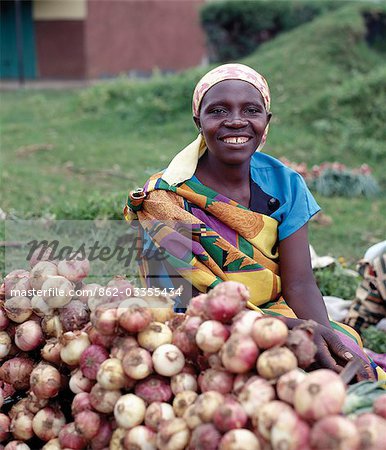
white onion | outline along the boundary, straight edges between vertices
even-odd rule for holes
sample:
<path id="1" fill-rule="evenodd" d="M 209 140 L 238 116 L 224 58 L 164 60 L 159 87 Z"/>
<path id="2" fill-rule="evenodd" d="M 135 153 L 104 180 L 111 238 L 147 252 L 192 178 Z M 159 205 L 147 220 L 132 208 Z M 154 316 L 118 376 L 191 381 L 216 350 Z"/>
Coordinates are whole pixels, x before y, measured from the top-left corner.
<path id="1" fill-rule="evenodd" d="M 178 347 L 172 344 L 163 344 L 157 348 L 154 352 L 152 356 L 154 368 L 158 374 L 170 377 L 179 373 L 183 368 L 185 364 L 185 358 L 183 354 Z"/>
<path id="2" fill-rule="evenodd" d="M 127 394 L 120 397 L 116 403 L 114 409 L 114 416 L 117 422 L 118 426 L 126 429 L 134 427 L 141 424 L 144 420 L 146 409 L 146 405 L 144 401 L 139 397 L 133 394 Z"/>
<path id="3" fill-rule="evenodd" d="M 42 296 L 45 301 L 50 308 L 59 308 L 66 305 L 71 301 L 72 297 L 71 292 L 73 289 L 73 283 L 72 283 L 64 277 L 60 276 L 51 276 L 43 283 L 42 288 Z"/>
<path id="4" fill-rule="evenodd" d="M 57 267 L 54 263 L 47 261 L 39 261 L 32 269 L 30 275 L 30 283 L 32 288 L 36 290 L 40 290 L 42 288 L 43 284 L 49 277 L 58 275 Z"/>

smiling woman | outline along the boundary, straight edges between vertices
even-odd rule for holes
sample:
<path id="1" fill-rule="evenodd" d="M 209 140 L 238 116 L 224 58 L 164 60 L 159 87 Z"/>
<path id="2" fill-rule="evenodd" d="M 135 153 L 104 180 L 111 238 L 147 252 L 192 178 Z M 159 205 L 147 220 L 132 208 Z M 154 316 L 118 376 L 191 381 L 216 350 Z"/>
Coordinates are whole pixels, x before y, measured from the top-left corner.
<path id="1" fill-rule="evenodd" d="M 196 86 L 193 96 L 193 118 L 200 135 L 173 159 L 165 171 L 153 175 L 143 188 L 130 194 L 124 216 L 129 220 L 138 219 L 143 251 L 140 266 L 141 275 L 147 287 L 171 288 L 182 283 L 186 291 L 176 300 L 176 310 L 184 311 L 191 293 L 205 293 L 223 281 L 230 280 L 241 282 L 248 287 L 250 294 L 249 307 L 273 315 L 280 315 L 290 328 L 309 320 L 306 325 L 313 328 L 314 338 L 318 348 L 317 365 L 340 371 L 349 359 L 357 358 L 363 363 L 358 379 L 376 377 L 376 368 L 361 350 L 359 337 L 354 330 L 344 325 L 329 321 L 322 297 L 313 277 L 307 233 L 307 222 L 320 209 L 301 176 L 274 158 L 260 152 L 266 140 L 271 115 L 269 90 L 265 79 L 253 69 L 240 64 L 227 64 L 214 69 L 204 76 Z M 162 248 L 164 257 L 158 257 Z"/>

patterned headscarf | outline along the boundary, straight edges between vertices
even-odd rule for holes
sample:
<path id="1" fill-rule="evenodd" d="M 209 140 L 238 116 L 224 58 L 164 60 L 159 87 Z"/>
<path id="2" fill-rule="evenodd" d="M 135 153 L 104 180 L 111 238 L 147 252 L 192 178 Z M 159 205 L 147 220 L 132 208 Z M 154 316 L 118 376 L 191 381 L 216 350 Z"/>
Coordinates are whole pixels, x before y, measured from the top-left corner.
<path id="1" fill-rule="evenodd" d="M 256 88 L 261 94 L 267 112 L 270 112 L 270 94 L 267 82 L 260 74 L 253 69 L 243 64 L 224 64 L 213 69 L 203 76 L 196 86 L 193 95 L 192 108 L 193 116 L 198 117 L 201 103 L 205 94 L 211 87 L 220 82 L 226 80 L 240 80 L 248 82 Z M 188 179 L 194 174 L 197 166 L 198 160 L 206 151 L 206 142 L 201 134 L 190 144 L 175 156 L 162 176 L 163 179 L 171 185 L 175 185 Z M 269 126 L 267 124 L 259 146 L 255 151 L 260 151 L 265 144 Z"/>

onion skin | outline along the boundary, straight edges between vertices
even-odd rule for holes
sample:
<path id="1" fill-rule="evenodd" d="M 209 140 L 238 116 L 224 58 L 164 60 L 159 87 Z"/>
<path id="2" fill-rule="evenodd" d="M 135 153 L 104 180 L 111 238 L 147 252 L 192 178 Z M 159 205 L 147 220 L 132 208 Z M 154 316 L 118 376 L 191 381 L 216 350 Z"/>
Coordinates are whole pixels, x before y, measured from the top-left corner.
<path id="1" fill-rule="evenodd" d="M 126 447 L 124 447 L 124 439 L 128 431 L 122 428 L 116 428 L 113 432 L 111 438 L 108 449 L 111 450 L 121 450 Z"/>
<path id="2" fill-rule="evenodd" d="M 144 419 L 145 425 L 154 431 L 158 430 L 161 422 L 165 420 L 169 420 L 175 418 L 173 407 L 169 403 L 163 402 L 153 402 L 147 407 Z"/>
<path id="3" fill-rule="evenodd" d="M 178 394 L 174 397 L 173 404 L 173 409 L 176 417 L 182 417 L 189 406 L 194 403 L 198 395 L 196 392 L 192 391 L 185 391 Z"/>
<path id="4" fill-rule="evenodd" d="M 198 349 L 195 338 L 199 327 L 203 321 L 201 317 L 193 316 L 186 316 L 184 321 L 173 331 L 173 336 L 172 343 L 178 347 L 182 352 L 186 356 L 193 360 L 197 357 L 199 349 Z"/>
<path id="5" fill-rule="evenodd" d="M 33 370 L 34 366 L 34 362 L 30 358 L 20 357 L 15 357 L 11 359 L 4 362 L 0 368 L 0 379 L 7 383 L 11 384 L 13 388 L 17 390 L 21 390 L 29 388 L 30 384 L 30 376 Z"/>
<path id="6" fill-rule="evenodd" d="M 294 400 L 294 405 L 295 409 L 300 416 L 307 420 L 318 420 L 328 415 L 338 414 L 341 412 L 345 399 L 345 386 L 338 374 L 331 370 L 325 369 L 319 369 L 310 373 L 303 382 L 299 384 L 295 391 Z"/>
<path id="7" fill-rule="evenodd" d="M 296 368 L 297 366 L 297 360 L 294 354 L 288 348 L 284 347 L 274 347 L 276 348 L 271 348 L 263 352 L 259 357 L 256 365 L 258 374 L 264 378 L 269 379 L 274 379 L 279 377 L 285 373 Z"/>
<path id="8" fill-rule="evenodd" d="M 8 318 L 14 322 L 18 323 L 22 323 L 26 321 L 32 314 L 32 309 L 31 302 L 29 298 L 24 296 L 14 296 L 14 297 L 7 299 L 4 304 L 4 309 Z"/>
<path id="9" fill-rule="evenodd" d="M 276 384 L 277 395 L 279 399 L 293 405 L 295 392 L 297 386 L 307 377 L 307 373 L 300 369 L 296 368 L 280 376 Z"/>
<path id="10" fill-rule="evenodd" d="M 308 449 L 309 447 L 309 440 L 310 432 L 309 425 L 304 421 L 292 410 L 286 410 L 280 413 L 271 429 L 271 444 L 273 450 L 281 450 L 283 447 L 289 450 Z"/>
<path id="11" fill-rule="evenodd" d="M 46 407 L 37 412 L 32 421 L 32 426 L 33 430 L 37 437 L 43 441 L 47 442 L 54 438 L 58 437 L 61 428 L 65 425 L 66 421 L 64 415 L 58 408 Z"/>
<path id="12" fill-rule="evenodd" d="M 5 298 L 11 298 L 11 290 L 18 290 L 27 289 L 31 286 L 30 283 L 30 273 L 23 269 L 16 269 L 5 276 L 4 281 L 2 285 L 2 292 Z"/>
<path id="13" fill-rule="evenodd" d="M 153 319 L 151 313 L 148 308 L 138 307 L 134 306 L 126 309 L 119 317 L 119 324 L 122 328 L 130 333 L 137 333 L 145 329 L 151 323 Z"/>
<path id="14" fill-rule="evenodd" d="M 103 389 L 98 383 L 93 386 L 90 392 L 90 402 L 92 406 L 96 411 L 107 414 L 113 412 L 116 403 L 121 396 L 120 390 L 109 390 Z"/>
<path id="15" fill-rule="evenodd" d="M 117 337 L 113 335 L 110 336 L 101 334 L 95 327 L 91 326 L 88 330 L 88 334 L 90 341 L 93 345 L 98 345 L 106 348 L 109 349 L 112 347 L 111 352 L 112 357 L 120 357 L 115 354 L 114 355 L 115 342 L 116 340 L 125 339 L 125 338 L 119 336 Z"/>
<path id="16" fill-rule="evenodd" d="M 143 348 L 151 352 L 161 345 L 166 344 L 172 343 L 173 334 L 171 329 L 163 323 L 159 322 L 151 322 L 145 329 L 138 333 L 137 337 L 139 345 Z"/>
<path id="17" fill-rule="evenodd" d="M 127 353 L 123 360 L 122 364 L 124 372 L 127 376 L 131 378 L 136 380 L 140 380 L 145 378 L 151 374 L 153 370 L 153 366 L 152 357 L 150 353 L 145 349 L 138 347 L 132 347 Z"/>
<path id="18" fill-rule="evenodd" d="M 42 330 L 39 324 L 33 320 L 28 320 L 21 324 L 16 327 L 15 339 L 15 343 L 20 350 L 28 352 L 33 350 L 41 346 L 44 341 L 44 338 Z"/>
<path id="19" fill-rule="evenodd" d="M 360 436 L 360 448 L 368 450 L 384 450 L 385 446 L 386 438 L 386 420 L 381 417 L 371 413 L 361 414 L 355 421 L 355 424 Z"/>
<path id="20" fill-rule="evenodd" d="M 97 375 L 97 381 L 103 389 L 108 389 L 115 390 L 120 389 L 124 387 L 126 383 L 126 376 L 123 369 L 122 363 L 119 359 L 115 358 L 109 358 L 102 363 L 99 368 Z"/>
<path id="21" fill-rule="evenodd" d="M 49 441 L 43 446 L 41 450 L 61 450 L 61 446 L 60 445 L 59 440 L 60 439 L 56 438 Z"/>
<path id="22" fill-rule="evenodd" d="M 52 261 L 54 257 L 54 249 L 48 245 L 41 245 L 35 250 L 31 256 L 30 261 L 30 265 L 32 269 L 38 262 L 43 261 Z"/>
<path id="23" fill-rule="evenodd" d="M 172 393 L 168 378 L 163 377 L 158 375 L 152 375 L 137 383 L 135 387 L 135 394 L 141 398 L 147 403 L 149 404 L 153 402 L 167 402 L 172 398 Z"/>
<path id="24" fill-rule="evenodd" d="M 128 352 L 133 348 L 138 347 L 138 343 L 134 336 L 118 336 L 113 339 L 112 345 L 106 347 L 111 347 L 110 354 L 111 357 L 117 358 L 122 361 Z"/>
<path id="25" fill-rule="evenodd" d="M 124 300 L 128 298 L 128 297 L 132 297 L 134 289 L 132 284 L 124 277 L 120 276 L 115 276 L 114 278 L 107 283 L 107 288 L 111 288 L 112 291 L 113 289 L 114 296 L 114 300 Z"/>
<path id="26" fill-rule="evenodd" d="M 10 321 L 6 314 L 4 307 L 0 305 L 0 331 L 2 331 L 6 330 L 6 329 L 10 323 Z"/>
<path id="27" fill-rule="evenodd" d="M 258 430 L 258 431 L 263 438 L 270 441 L 271 434 L 271 430 L 275 423 L 281 412 L 286 411 L 292 411 L 292 408 L 287 404 L 281 401 L 274 400 L 270 402 L 263 405 L 256 411 L 252 417 L 252 423 Z"/>
<path id="28" fill-rule="evenodd" d="M 59 310 L 59 317 L 63 327 L 64 331 L 71 331 L 80 330 L 86 325 L 89 320 L 89 310 L 85 304 L 78 300 L 71 300 L 70 302 Z"/>
<path id="29" fill-rule="evenodd" d="M 87 333 L 82 331 L 75 331 L 73 332 L 67 332 L 62 335 L 60 339 L 60 342 L 62 346 L 60 353 L 60 356 L 63 362 L 70 366 L 74 366 L 79 364 L 82 354 L 91 344 L 88 337 Z"/>
<path id="30" fill-rule="evenodd" d="M 85 349 L 82 354 L 79 362 L 81 370 L 84 376 L 85 376 L 91 380 L 96 380 L 98 370 L 100 366 L 109 356 L 108 351 L 103 347 L 99 345 L 91 345 Z"/>
<path id="31" fill-rule="evenodd" d="M 32 424 L 33 414 L 26 410 L 22 412 L 17 413 L 15 417 L 11 421 L 10 430 L 14 438 L 24 441 L 27 441 L 33 437 L 34 433 L 32 428 Z"/>
<path id="32" fill-rule="evenodd" d="M 65 260 L 59 261 L 57 266 L 58 274 L 66 278 L 70 281 L 74 282 L 78 282 L 88 276 L 90 269 L 90 264 L 88 259 L 71 259 L 69 260 Z"/>
<path id="33" fill-rule="evenodd" d="M 213 391 L 217 391 L 224 395 L 230 393 L 233 388 L 234 375 L 226 371 L 222 370 L 208 369 L 202 372 L 198 378 L 198 382 L 201 392 Z"/>
<path id="34" fill-rule="evenodd" d="M 90 397 L 89 393 L 83 392 L 76 394 L 73 399 L 71 407 L 71 413 L 74 418 L 77 414 L 78 414 L 83 411 L 92 410 L 92 406 L 90 401 Z"/>
<path id="35" fill-rule="evenodd" d="M 223 436 L 220 442 L 218 449 L 221 450 L 238 450 L 242 449 L 255 450 L 260 450 L 260 445 L 258 440 L 256 436 L 250 431 L 246 429 L 238 429 L 229 431 Z"/>
<path id="36" fill-rule="evenodd" d="M 83 375 L 83 374 L 80 368 L 74 370 L 71 374 L 71 376 L 69 382 L 69 387 L 71 391 L 75 394 L 79 394 L 80 393 L 85 392 L 87 393 L 91 391 L 92 387 L 94 384 L 93 380 L 91 380 Z"/>
<path id="37" fill-rule="evenodd" d="M 11 338 L 8 334 L 8 333 L 4 331 L 0 331 L 0 361 L 4 358 L 6 358 L 10 352 L 12 344 L 12 342 Z"/>
<path id="38" fill-rule="evenodd" d="M 189 302 L 188 308 L 187 309 L 186 314 L 192 316 L 198 316 L 203 318 L 207 318 L 205 316 L 205 310 L 204 306 L 207 299 L 207 294 L 201 294 L 197 296 L 192 298 Z"/>
<path id="39" fill-rule="evenodd" d="M 61 363 L 60 355 L 61 345 L 59 342 L 56 338 L 51 338 L 47 340 L 45 344 L 41 350 L 41 357 L 46 361 L 57 365 Z"/>
<path id="40" fill-rule="evenodd" d="M 245 335 L 252 336 L 253 328 L 254 323 L 258 318 L 263 317 L 262 313 L 252 310 L 242 310 L 232 319 L 231 333 L 237 333 Z"/>
<path id="41" fill-rule="evenodd" d="M 317 351 L 317 347 L 313 341 L 312 335 L 307 331 L 299 328 L 295 328 L 290 331 L 286 342 L 286 346 L 294 353 L 297 359 L 299 367 L 304 369 L 309 367 L 315 360 L 315 356 Z"/>
<path id="42" fill-rule="evenodd" d="M 51 276 L 45 280 L 42 286 L 43 295 L 42 296 L 45 301 L 50 308 L 60 308 L 66 305 L 71 301 L 72 297 L 70 293 L 73 288 L 73 283 L 72 283 L 64 277 L 57 275 L 59 276 Z"/>
<path id="43" fill-rule="evenodd" d="M 287 339 L 288 335 L 288 328 L 285 323 L 281 320 L 274 317 L 264 316 L 254 322 L 252 329 L 252 336 L 254 340 L 260 349 L 267 349 L 271 348 L 275 346 L 279 346 L 284 345 Z"/>
<path id="44" fill-rule="evenodd" d="M 49 401 L 48 399 L 39 399 L 31 390 L 28 394 L 26 402 L 26 406 L 27 410 L 34 414 L 35 414 L 42 409 L 46 407 Z"/>
<path id="45" fill-rule="evenodd" d="M 118 327 L 117 311 L 116 304 L 112 303 L 103 306 L 99 306 L 91 313 L 90 318 L 92 324 L 101 334 L 111 336 L 116 334 Z"/>
<path id="46" fill-rule="evenodd" d="M 325 417 L 315 423 L 312 429 L 310 441 L 312 449 L 319 450 L 330 448 L 336 450 L 359 450 L 360 439 L 358 431 L 353 422 L 347 418 L 337 415 L 330 415 L 332 416 Z"/>
<path id="47" fill-rule="evenodd" d="M 23 442 L 19 440 L 12 440 L 14 441 L 10 441 L 4 448 L 4 450 L 31 450 L 29 446 Z"/>
<path id="48" fill-rule="evenodd" d="M 92 450 L 102 450 L 106 448 L 108 448 L 111 437 L 113 432 L 112 425 L 108 419 L 102 418 L 101 420 L 101 424 L 97 435 L 90 442 Z"/>
<path id="49" fill-rule="evenodd" d="M 144 401 L 139 397 L 133 394 L 127 394 L 120 397 L 120 398 L 116 403 L 114 409 L 114 416 L 117 423 L 119 427 L 129 429 L 141 424 L 144 420 L 146 409 L 146 405 Z"/>
<path id="50" fill-rule="evenodd" d="M 255 365 L 259 352 L 258 348 L 252 338 L 244 335 L 233 334 L 224 344 L 221 351 L 221 357 L 222 363 L 227 370 L 233 373 L 245 373 L 252 369 Z"/>
<path id="51" fill-rule="evenodd" d="M 152 357 L 154 369 L 158 374 L 170 377 L 179 373 L 183 368 L 185 364 L 185 358 L 183 354 L 180 349 L 176 346 L 172 344 L 164 344 L 160 346 L 153 352 Z"/>
<path id="52" fill-rule="evenodd" d="M 173 393 L 175 395 L 186 390 L 194 391 L 196 392 L 198 388 L 198 385 L 196 376 L 189 373 L 182 372 L 172 376 L 170 385 Z"/>
<path id="53" fill-rule="evenodd" d="M 151 429 L 144 426 L 135 426 L 128 431 L 124 439 L 124 448 L 127 449 L 155 450 L 156 450 L 156 433 Z"/>
<path id="54" fill-rule="evenodd" d="M 32 371 L 30 377 L 30 383 L 31 389 L 34 393 L 39 399 L 48 399 L 56 396 L 61 388 L 61 376 L 58 370 L 54 367 L 47 363 L 40 362 Z"/>
<path id="55" fill-rule="evenodd" d="M 213 320 L 209 320 L 204 322 L 200 325 L 198 329 L 195 337 L 197 346 L 204 352 L 213 353 L 219 351 L 230 335 L 229 331 L 221 322 Z"/>
<path id="56" fill-rule="evenodd" d="M 33 267 L 30 273 L 30 283 L 32 288 L 36 290 L 40 290 L 46 280 L 50 277 L 56 276 L 58 275 L 57 266 L 53 262 L 45 261 L 40 261 Z"/>
<path id="57" fill-rule="evenodd" d="M 224 397 L 221 393 L 214 391 L 209 391 L 202 394 L 197 398 L 196 402 L 193 406 L 195 412 L 198 416 L 202 422 L 208 422 L 212 421 L 214 414 L 216 410 L 224 401 Z"/>
<path id="58" fill-rule="evenodd" d="M 250 378 L 243 388 L 238 396 L 238 400 L 242 405 L 248 416 L 251 417 L 255 414 L 256 410 L 262 406 L 263 404 L 267 403 L 275 398 L 275 391 L 271 384 L 266 380 L 257 376 Z"/>
<path id="59" fill-rule="evenodd" d="M 90 440 L 95 437 L 98 433 L 100 427 L 101 421 L 99 414 L 92 411 L 86 410 L 79 413 L 75 416 L 75 426 L 77 430 L 85 439 Z"/>
<path id="60" fill-rule="evenodd" d="M 9 417 L 6 415 L 2 413 L 0 413 L 0 443 L 6 441 L 4 440 L 8 439 L 10 432 L 10 425 L 11 421 Z"/>
<path id="61" fill-rule="evenodd" d="M 189 445 L 188 450 L 198 450 L 196 449 L 205 450 L 216 450 L 221 439 L 221 435 L 218 431 L 213 424 L 208 423 L 200 425 L 193 430 L 191 436 Z"/>
<path id="62" fill-rule="evenodd" d="M 189 442 L 190 435 L 190 431 L 186 423 L 182 418 L 176 418 L 171 420 L 162 422 L 160 425 L 160 428 L 157 434 L 157 448 L 161 450 L 182 450 L 186 448 Z"/>
<path id="63" fill-rule="evenodd" d="M 232 429 L 236 429 L 245 427 L 247 423 L 248 418 L 242 406 L 235 400 L 231 397 L 226 398 L 224 403 L 219 406 L 216 410 L 213 417 L 213 422 L 219 431 L 226 432 Z"/>
<path id="64" fill-rule="evenodd" d="M 74 421 L 65 425 L 60 431 L 58 436 L 60 445 L 63 448 L 73 449 L 76 450 L 80 450 L 85 448 L 87 444 L 86 439 L 82 436 L 80 434 L 77 430 Z"/>

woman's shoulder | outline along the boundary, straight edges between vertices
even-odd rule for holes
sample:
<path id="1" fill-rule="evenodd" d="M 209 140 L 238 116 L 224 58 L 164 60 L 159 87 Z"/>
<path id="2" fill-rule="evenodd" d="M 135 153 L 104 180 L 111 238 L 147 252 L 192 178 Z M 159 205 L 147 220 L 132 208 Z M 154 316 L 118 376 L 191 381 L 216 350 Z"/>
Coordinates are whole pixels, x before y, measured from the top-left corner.
<path id="1" fill-rule="evenodd" d="M 259 152 L 255 152 L 251 159 L 251 168 L 258 170 L 259 169 L 265 169 L 280 170 L 287 173 L 297 173 L 292 169 L 284 164 L 283 162 L 276 158 L 267 154 Z"/>
<path id="2" fill-rule="evenodd" d="M 301 181 L 301 175 L 297 172 L 283 163 L 278 159 L 264 153 L 257 152 L 251 157 L 250 170 L 252 179 L 257 183 L 266 181 L 272 183 L 272 177 L 276 179 L 281 185 L 286 180 L 290 183 Z"/>

